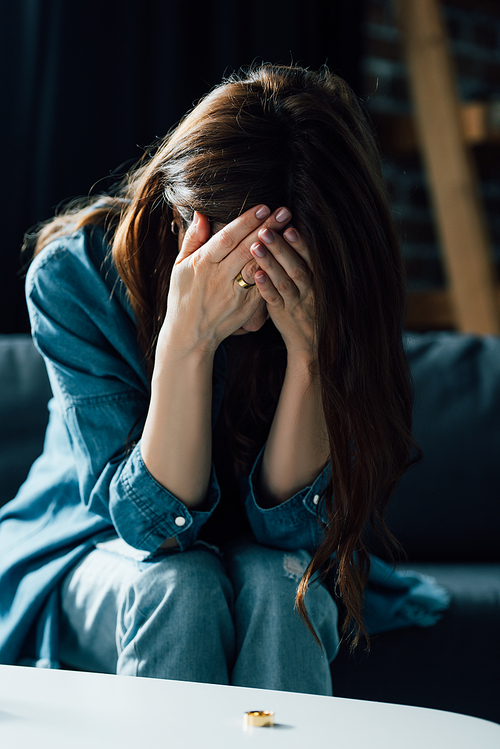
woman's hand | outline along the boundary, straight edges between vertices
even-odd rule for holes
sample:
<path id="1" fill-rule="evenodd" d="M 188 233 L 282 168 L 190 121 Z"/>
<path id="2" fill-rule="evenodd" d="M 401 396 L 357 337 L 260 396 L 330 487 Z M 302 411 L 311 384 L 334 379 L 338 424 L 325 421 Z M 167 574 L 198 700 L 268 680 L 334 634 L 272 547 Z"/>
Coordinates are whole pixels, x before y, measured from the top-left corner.
<path id="1" fill-rule="evenodd" d="M 259 241 L 250 246 L 250 251 L 261 267 L 254 275 L 257 287 L 262 298 L 266 303 L 269 314 L 284 340 L 289 355 L 294 354 L 304 355 L 311 360 L 316 359 L 315 324 L 315 311 L 312 287 L 312 273 L 309 253 L 297 230 L 289 226 L 282 236 L 268 227 L 258 230 Z"/>
<path id="2" fill-rule="evenodd" d="M 282 228 L 290 218 L 290 213 L 280 214 L 280 209 L 270 216 L 270 210 L 263 205 L 246 212 L 211 236 L 209 220 L 201 214 L 196 213 L 193 221 L 187 230 L 182 242 L 182 246 L 172 272 L 167 307 L 167 312 L 160 338 L 173 336 L 183 348 L 188 350 L 201 347 L 214 352 L 220 342 L 247 323 L 261 307 L 263 317 L 265 313 L 263 300 L 256 287 L 245 289 L 237 283 L 236 278 L 243 268 L 243 277 L 248 282 L 253 282 L 252 273 L 257 268 L 249 248 L 258 241 L 258 229 L 265 227 L 269 230 Z"/>

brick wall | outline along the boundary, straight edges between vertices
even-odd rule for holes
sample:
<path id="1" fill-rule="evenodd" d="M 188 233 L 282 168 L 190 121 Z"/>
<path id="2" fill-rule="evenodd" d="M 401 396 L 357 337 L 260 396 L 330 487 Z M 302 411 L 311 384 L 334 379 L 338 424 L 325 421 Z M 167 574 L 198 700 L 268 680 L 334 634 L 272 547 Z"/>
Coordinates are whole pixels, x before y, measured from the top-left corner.
<path id="1" fill-rule="evenodd" d="M 432 208 L 429 202 L 426 179 L 418 153 L 397 156 L 384 151 L 384 170 L 391 194 L 394 215 L 401 229 L 409 289 L 425 289 L 444 285 L 445 281 L 434 226 Z M 497 101 L 500 110 L 500 0 L 448 0 L 441 4 L 448 31 L 457 74 L 460 100 Z M 409 114 L 412 110 L 408 95 L 406 66 L 403 59 L 399 33 L 396 27 L 392 0 L 366 0 L 364 27 L 365 53 L 363 60 L 364 100 L 377 128 L 383 128 L 388 116 Z M 500 145 L 485 145 L 473 147 L 480 178 L 480 187 L 486 210 L 496 263 L 500 265 Z"/>

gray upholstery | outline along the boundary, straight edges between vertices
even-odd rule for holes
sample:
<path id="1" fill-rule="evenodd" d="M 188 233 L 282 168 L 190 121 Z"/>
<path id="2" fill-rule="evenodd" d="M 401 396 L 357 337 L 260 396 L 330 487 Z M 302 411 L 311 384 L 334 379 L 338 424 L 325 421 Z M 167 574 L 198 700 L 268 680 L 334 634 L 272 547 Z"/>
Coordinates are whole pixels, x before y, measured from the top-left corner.
<path id="1" fill-rule="evenodd" d="M 333 665 L 334 688 L 336 695 L 418 705 L 465 713 L 500 722 L 500 338 L 465 335 L 448 331 L 407 336 L 406 348 L 415 383 L 414 432 L 424 454 L 423 460 L 406 473 L 392 500 L 387 514 L 388 524 L 408 555 L 406 566 L 432 575 L 452 593 L 451 606 L 437 625 L 430 628 L 416 628 L 380 635 L 372 640 L 371 654 L 367 658 L 361 651 L 352 656 L 345 645 Z M 384 558 L 385 551 L 372 536 L 371 549 Z"/>
<path id="2" fill-rule="evenodd" d="M 406 348 L 415 383 L 414 433 L 424 452 L 422 463 L 409 469 L 395 494 L 388 513 L 391 528 L 412 560 L 500 561 L 500 441 L 500 338 L 490 336 L 482 337 L 445 332 L 408 336 Z"/>
<path id="3" fill-rule="evenodd" d="M 452 592 L 452 605 L 437 625 L 429 628 L 414 627 L 373 637 L 370 656 L 360 647 L 353 656 L 344 644 L 332 667 L 335 694 L 339 696 L 405 703 L 461 712 L 500 722 L 500 338 L 480 338 L 452 333 L 428 333 L 407 338 L 406 346 L 415 381 L 415 434 L 425 454 L 422 462 L 408 471 L 396 493 L 388 515 L 390 527 L 408 552 L 408 567 L 433 575 Z M 44 366 L 28 336 L 0 336 L 0 505 L 11 498 L 42 448 L 50 389 Z M 383 556 L 383 552 L 373 540 L 373 550 Z"/>

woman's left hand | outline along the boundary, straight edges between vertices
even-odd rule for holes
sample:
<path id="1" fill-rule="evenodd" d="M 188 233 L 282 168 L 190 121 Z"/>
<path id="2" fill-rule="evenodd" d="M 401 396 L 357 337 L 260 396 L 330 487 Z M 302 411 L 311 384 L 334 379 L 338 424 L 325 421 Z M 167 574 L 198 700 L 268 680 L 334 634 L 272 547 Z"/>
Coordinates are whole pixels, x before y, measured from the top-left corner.
<path id="1" fill-rule="evenodd" d="M 315 310 L 312 286 L 312 273 L 309 253 L 296 228 L 288 227 L 282 236 L 269 228 L 262 229 L 258 235 L 260 241 L 253 244 L 250 249 L 260 268 L 253 276 L 262 297 L 265 301 L 272 321 L 283 337 L 289 355 L 299 354 L 312 360 L 316 358 L 315 323 Z"/>

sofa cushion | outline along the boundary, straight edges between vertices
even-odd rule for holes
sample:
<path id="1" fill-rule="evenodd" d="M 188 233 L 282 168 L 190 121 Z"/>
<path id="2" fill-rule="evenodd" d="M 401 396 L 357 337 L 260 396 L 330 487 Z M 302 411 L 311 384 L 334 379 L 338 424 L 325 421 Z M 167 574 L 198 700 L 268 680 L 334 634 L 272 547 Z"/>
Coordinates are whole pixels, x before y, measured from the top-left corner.
<path id="1" fill-rule="evenodd" d="M 44 434 L 48 419 L 47 403 L 51 395 L 50 387 L 43 359 L 35 348 L 29 335 L 0 335 L 0 506 L 14 497 L 19 487 L 26 477 L 32 463 L 42 452 Z"/>
<path id="2" fill-rule="evenodd" d="M 407 334 L 405 344 L 415 383 L 414 434 L 424 453 L 423 461 L 407 471 L 391 502 L 387 515 L 389 526 L 403 546 L 410 559 L 423 560 L 500 560 L 500 338 L 491 336 L 481 337 L 450 332 Z M 383 550 L 374 542 L 373 549 L 383 556 Z"/>

